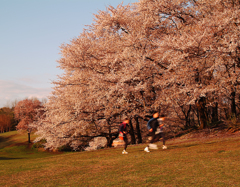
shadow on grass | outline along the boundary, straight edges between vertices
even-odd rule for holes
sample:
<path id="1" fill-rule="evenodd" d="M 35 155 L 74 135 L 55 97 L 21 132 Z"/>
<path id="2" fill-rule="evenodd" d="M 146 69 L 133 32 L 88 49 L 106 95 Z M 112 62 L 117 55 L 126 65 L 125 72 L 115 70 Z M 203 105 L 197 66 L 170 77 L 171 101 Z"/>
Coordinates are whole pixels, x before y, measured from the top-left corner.
<path id="1" fill-rule="evenodd" d="M 23 158 L 16 158 L 4 157 L 0 157 L 0 160 L 10 160 L 21 159 Z"/>
<path id="2" fill-rule="evenodd" d="M 168 148 L 170 149 L 181 148 L 185 148 L 190 147 L 199 146 L 199 144 L 189 144 L 187 145 L 181 145 L 177 146 L 179 145 L 174 145 Z"/>
<path id="3" fill-rule="evenodd" d="M 0 149 L 10 145 L 14 143 L 15 142 L 11 141 L 11 138 L 16 135 L 12 135 L 8 137 L 1 137 L 0 135 Z"/>

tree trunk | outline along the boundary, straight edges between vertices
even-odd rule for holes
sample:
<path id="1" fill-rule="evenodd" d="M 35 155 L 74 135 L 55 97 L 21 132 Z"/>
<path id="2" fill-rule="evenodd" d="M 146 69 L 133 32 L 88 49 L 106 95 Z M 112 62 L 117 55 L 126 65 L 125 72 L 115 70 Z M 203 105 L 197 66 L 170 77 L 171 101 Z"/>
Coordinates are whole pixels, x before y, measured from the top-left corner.
<path id="1" fill-rule="evenodd" d="M 134 133 L 134 129 L 132 123 L 132 122 L 130 119 L 129 122 L 130 129 L 129 133 L 131 137 L 131 144 L 136 144 L 136 141 Z"/>
<path id="2" fill-rule="evenodd" d="M 231 96 L 231 116 L 234 117 L 236 116 L 236 107 L 235 98 L 236 94 L 235 91 L 232 91 Z"/>
<path id="3" fill-rule="evenodd" d="M 28 143 L 31 143 L 30 136 L 30 132 L 28 132 Z"/>
<path id="4" fill-rule="evenodd" d="M 191 110 L 191 106 L 190 104 L 186 115 L 185 116 L 186 123 L 186 127 L 190 127 L 191 123 L 190 125 L 190 114 Z"/>
<path id="5" fill-rule="evenodd" d="M 214 107 L 212 107 L 212 123 L 214 123 L 218 122 L 218 103 L 216 102 Z"/>
<path id="6" fill-rule="evenodd" d="M 206 109 L 205 104 L 206 106 L 206 99 L 205 97 L 201 97 L 198 101 L 197 106 L 199 112 L 200 122 L 200 129 L 202 129 L 206 128 L 207 122 Z"/>
<path id="7" fill-rule="evenodd" d="M 228 109 L 224 108 L 223 108 L 225 115 L 225 119 L 229 119 L 229 109 L 227 108 Z"/>
<path id="8" fill-rule="evenodd" d="M 138 145 L 140 143 L 142 143 L 142 138 L 140 129 L 138 117 L 133 118 L 135 119 L 136 123 L 137 139 L 138 141 L 137 140 Z"/>
<path id="9" fill-rule="evenodd" d="M 106 137 L 107 139 L 107 147 L 112 147 L 113 139 L 113 138 L 109 136 L 110 137 Z"/>
<path id="10" fill-rule="evenodd" d="M 107 138 L 107 147 L 112 147 L 113 140 L 111 132 L 111 126 L 108 119 L 107 120 L 108 127 L 109 133 L 108 131 L 109 135 Z"/>

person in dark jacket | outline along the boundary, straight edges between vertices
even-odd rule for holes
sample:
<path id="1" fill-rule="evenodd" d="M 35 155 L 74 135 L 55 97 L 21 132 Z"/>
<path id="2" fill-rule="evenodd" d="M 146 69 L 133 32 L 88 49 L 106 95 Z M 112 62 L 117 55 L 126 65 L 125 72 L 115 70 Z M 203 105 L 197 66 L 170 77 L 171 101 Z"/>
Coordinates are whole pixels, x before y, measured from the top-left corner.
<path id="1" fill-rule="evenodd" d="M 122 154 L 128 154 L 128 152 L 126 152 L 127 147 L 128 143 L 127 135 L 129 126 L 129 119 L 125 118 L 125 120 L 120 124 L 119 131 L 119 136 L 120 140 L 123 140 L 125 142 L 124 149 L 122 152 Z"/>
<path id="2" fill-rule="evenodd" d="M 167 146 L 165 146 L 165 139 L 163 129 L 163 125 L 164 127 L 163 121 L 165 120 L 165 116 L 163 114 L 159 119 L 159 115 L 160 114 L 156 113 L 152 116 L 154 117 L 150 119 L 147 124 L 147 127 L 149 131 L 149 135 L 151 136 L 150 140 L 150 144 L 143 150 L 146 152 L 150 152 L 149 149 L 158 149 L 156 144 L 153 144 L 153 143 L 158 141 L 161 138 L 163 138 L 163 149 L 167 149 Z"/>

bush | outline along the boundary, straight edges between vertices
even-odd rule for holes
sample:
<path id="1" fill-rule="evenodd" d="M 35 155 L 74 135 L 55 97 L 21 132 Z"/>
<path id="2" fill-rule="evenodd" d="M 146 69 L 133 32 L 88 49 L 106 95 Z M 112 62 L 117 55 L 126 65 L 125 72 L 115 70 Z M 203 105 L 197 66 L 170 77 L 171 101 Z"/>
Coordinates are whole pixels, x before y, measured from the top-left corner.
<path id="1" fill-rule="evenodd" d="M 47 141 L 45 139 L 41 139 L 41 140 L 37 142 L 32 145 L 32 149 L 40 148 L 44 148 L 44 145 Z"/>
<path id="2" fill-rule="evenodd" d="M 55 151 L 59 152 L 70 152 L 74 150 L 69 146 L 71 145 L 63 145 L 63 146 L 56 148 L 58 149 L 54 151 L 57 152 Z"/>

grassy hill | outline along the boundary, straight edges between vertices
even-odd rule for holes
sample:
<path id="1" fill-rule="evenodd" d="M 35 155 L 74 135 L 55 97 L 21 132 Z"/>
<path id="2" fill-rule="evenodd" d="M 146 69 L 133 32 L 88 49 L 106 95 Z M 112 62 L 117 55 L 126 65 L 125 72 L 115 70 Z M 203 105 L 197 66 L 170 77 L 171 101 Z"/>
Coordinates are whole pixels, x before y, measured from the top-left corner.
<path id="1" fill-rule="evenodd" d="M 164 150 L 160 149 L 154 150 L 149 153 L 143 152 L 145 145 L 128 146 L 129 155 L 121 155 L 122 148 L 103 149 L 98 151 L 55 154 L 30 149 L 27 143 L 27 135 L 11 132 L 9 133 L 0 134 L 0 186 L 195 186 L 240 186 L 240 136 L 220 138 L 216 137 L 205 139 L 184 139 L 178 138 L 167 141 L 168 149 Z M 159 148 L 162 144 L 159 141 Z"/>

